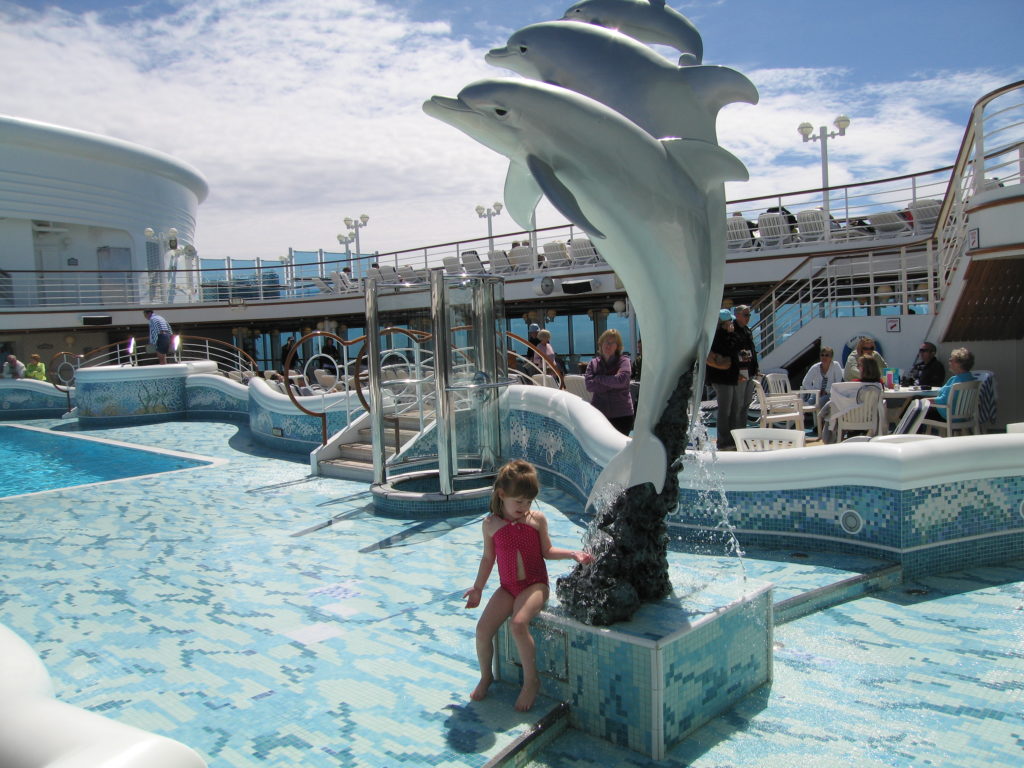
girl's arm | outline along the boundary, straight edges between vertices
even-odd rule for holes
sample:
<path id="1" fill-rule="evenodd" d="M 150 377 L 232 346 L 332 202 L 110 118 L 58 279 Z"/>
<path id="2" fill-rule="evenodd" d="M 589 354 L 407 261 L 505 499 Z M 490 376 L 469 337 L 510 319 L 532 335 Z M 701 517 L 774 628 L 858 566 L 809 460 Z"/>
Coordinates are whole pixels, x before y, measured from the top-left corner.
<path id="1" fill-rule="evenodd" d="M 463 596 L 467 600 L 465 608 L 475 608 L 480 604 L 482 597 L 482 590 L 486 585 L 495 562 L 495 551 L 493 541 L 493 530 L 488 516 L 483 524 L 484 551 L 478 568 L 478 572 L 473 586 L 465 592 Z"/>
<path id="2" fill-rule="evenodd" d="M 539 511 L 531 510 L 531 515 L 534 519 L 539 535 L 542 556 L 546 559 L 572 559 L 581 564 L 587 564 L 593 561 L 593 556 L 589 553 L 561 548 L 552 546 L 549 535 L 546 517 Z"/>

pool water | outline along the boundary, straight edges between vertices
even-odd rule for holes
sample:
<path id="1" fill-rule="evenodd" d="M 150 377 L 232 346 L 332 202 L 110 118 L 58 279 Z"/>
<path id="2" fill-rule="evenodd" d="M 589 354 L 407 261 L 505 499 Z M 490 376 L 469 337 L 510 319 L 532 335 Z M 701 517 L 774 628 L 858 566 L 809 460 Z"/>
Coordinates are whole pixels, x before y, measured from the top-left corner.
<path id="1" fill-rule="evenodd" d="M 136 449 L 99 440 L 65 435 L 3 424 L 0 428 L 0 497 L 6 497 L 204 466 L 211 463 L 166 453 Z"/>

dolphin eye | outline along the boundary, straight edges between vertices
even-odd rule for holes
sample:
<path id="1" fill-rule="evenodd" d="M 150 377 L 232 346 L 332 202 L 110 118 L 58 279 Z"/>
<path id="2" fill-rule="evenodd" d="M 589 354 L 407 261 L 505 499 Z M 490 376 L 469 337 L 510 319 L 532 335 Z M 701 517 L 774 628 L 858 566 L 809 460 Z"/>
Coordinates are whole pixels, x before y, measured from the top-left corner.
<path id="1" fill-rule="evenodd" d="M 525 55 L 528 51 L 528 47 L 525 45 L 520 45 L 519 47 L 519 51 L 521 55 Z"/>
<path id="2" fill-rule="evenodd" d="M 507 110 L 500 108 L 495 108 L 495 113 L 497 117 L 501 117 L 501 118 L 505 117 L 508 113 Z"/>

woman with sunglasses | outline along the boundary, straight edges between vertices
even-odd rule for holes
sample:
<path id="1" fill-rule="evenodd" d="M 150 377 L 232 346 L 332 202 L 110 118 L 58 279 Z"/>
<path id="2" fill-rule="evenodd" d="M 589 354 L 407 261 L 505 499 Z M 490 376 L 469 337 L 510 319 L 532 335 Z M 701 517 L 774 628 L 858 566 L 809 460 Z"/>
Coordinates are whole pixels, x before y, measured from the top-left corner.
<path id="1" fill-rule="evenodd" d="M 829 399 L 832 384 L 843 381 L 843 370 L 834 361 L 834 353 L 832 347 L 822 346 L 819 354 L 820 362 L 816 363 L 808 370 L 801 383 L 801 390 L 818 391 L 817 404 L 818 409 L 822 408 Z"/>
<path id="2" fill-rule="evenodd" d="M 843 379 L 848 382 L 858 380 L 860 376 L 860 369 L 858 363 L 859 358 L 866 355 L 874 358 L 880 372 L 888 366 L 884 359 L 876 350 L 876 343 L 871 337 L 863 336 L 858 339 L 855 349 L 849 355 L 844 366 Z"/>

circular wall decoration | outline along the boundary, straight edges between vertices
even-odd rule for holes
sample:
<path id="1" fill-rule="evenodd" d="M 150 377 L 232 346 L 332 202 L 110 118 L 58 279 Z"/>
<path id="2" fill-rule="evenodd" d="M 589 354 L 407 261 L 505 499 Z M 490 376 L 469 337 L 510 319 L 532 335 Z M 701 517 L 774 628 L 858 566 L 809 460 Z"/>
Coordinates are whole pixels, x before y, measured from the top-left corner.
<path id="1" fill-rule="evenodd" d="M 842 512 L 839 519 L 839 522 L 844 531 L 850 534 L 857 534 L 864 528 L 864 518 L 855 510 L 849 509 Z"/>

